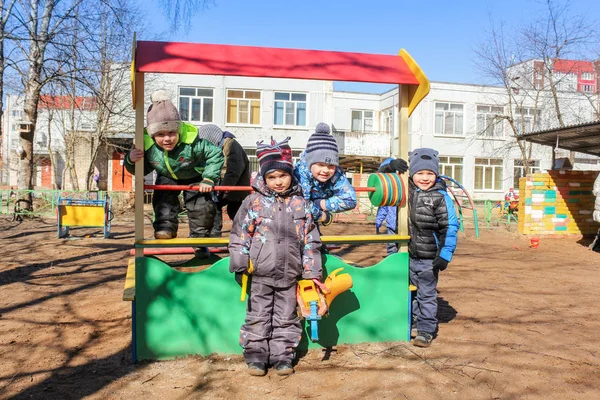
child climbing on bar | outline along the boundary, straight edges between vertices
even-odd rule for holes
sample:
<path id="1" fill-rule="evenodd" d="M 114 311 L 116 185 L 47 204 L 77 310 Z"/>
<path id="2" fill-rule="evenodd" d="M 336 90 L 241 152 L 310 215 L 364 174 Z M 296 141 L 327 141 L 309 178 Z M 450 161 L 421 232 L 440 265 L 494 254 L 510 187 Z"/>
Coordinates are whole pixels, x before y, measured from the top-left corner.
<path id="1" fill-rule="evenodd" d="M 134 163 L 144 159 L 144 176 L 156 170 L 156 185 L 199 185 L 199 190 L 183 190 L 184 205 L 187 210 L 191 238 L 209 237 L 215 214 L 215 207 L 210 193 L 219 175 L 224 159 L 221 149 L 208 141 L 198 137 L 198 128 L 182 121 L 177 110 L 165 90 L 157 90 L 150 95 L 152 103 L 147 112 L 147 125 L 144 132 L 144 149 L 133 148 L 125 158 L 125 167 L 130 173 L 134 173 Z M 152 199 L 154 214 L 154 235 L 156 239 L 170 239 L 177 237 L 178 225 L 178 215 L 181 211 L 179 191 L 155 190 Z M 195 250 L 197 258 L 207 258 L 210 254 L 207 247 L 200 247 Z"/>
<path id="2" fill-rule="evenodd" d="M 321 223 L 325 226 L 330 224 L 333 220 L 333 214 L 354 209 L 357 203 L 355 190 L 347 179 L 339 165 L 338 147 L 335 138 L 331 135 L 329 126 L 322 122 L 315 127 L 315 133 L 310 136 L 305 150 L 301 155 L 293 174 L 301 186 L 304 198 L 311 202 L 311 210 L 314 220 Z"/>
<path id="3" fill-rule="evenodd" d="M 298 184 L 292 176 L 293 167 L 288 138 L 277 144 L 272 138 L 270 144 L 257 143 L 257 156 L 260 167 L 259 175 L 251 182 L 255 192 L 245 199 L 233 222 L 229 243 L 230 259 L 230 272 L 234 272 L 239 283 L 242 279 L 243 274 L 250 273 L 252 278 L 245 322 L 241 329 L 240 341 L 250 376 L 265 376 L 269 365 L 273 366 L 278 375 L 288 375 L 294 372 L 292 361 L 302 333 L 301 323 L 297 314 L 296 301 L 298 279 L 312 279 L 322 291 L 326 291 L 322 283 L 321 244 L 320 236 L 309 210 L 308 202 L 302 195 Z M 327 309 L 320 309 L 318 314 L 323 315 Z"/>

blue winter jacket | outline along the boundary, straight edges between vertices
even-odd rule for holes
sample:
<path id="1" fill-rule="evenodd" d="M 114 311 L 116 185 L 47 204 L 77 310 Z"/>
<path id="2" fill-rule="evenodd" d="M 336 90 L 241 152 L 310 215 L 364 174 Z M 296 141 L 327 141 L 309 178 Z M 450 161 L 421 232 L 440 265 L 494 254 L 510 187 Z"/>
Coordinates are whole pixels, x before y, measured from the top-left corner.
<path id="1" fill-rule="evenodd" d="M 338 166 L 333 176 L 326 183 L 321 183 L 314 178 L 305 160 L 305 153 L 303 152 L 295 166 L 294 172 L 294 176 L 298 181 L 301 187 L 304 198 L 311 202 L 311 212 L 314 220 L 318 221 L 322 214 L 321 208 L 315 203 L 317 200 L 326 199 L 326 209 L 332 213 L 336 213 L 354 209 L 357 203 L 356 196 L 356 192 L 344 174 L 340 166 Z"/>

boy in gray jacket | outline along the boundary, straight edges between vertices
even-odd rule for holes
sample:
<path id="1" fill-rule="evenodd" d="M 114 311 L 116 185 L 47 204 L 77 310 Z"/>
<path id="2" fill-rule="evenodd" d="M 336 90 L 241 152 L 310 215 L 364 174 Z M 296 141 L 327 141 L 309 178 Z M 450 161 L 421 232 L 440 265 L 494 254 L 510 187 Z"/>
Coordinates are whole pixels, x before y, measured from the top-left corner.
<path id="1" fill-rule="evenodd" d="M 260 166 L 260 173 L 252 183 L 255 192 L 246 198 L 234 220 L 230 236 L 230 272 L 234 272 L 239 283 L 242 274 L 250 272 L 252 278 L 245 322 L 241 329 L 241 344 L 250 375 L 261 376 L 266 374 L 268 365 L 273 365 L 278 375 L 288 375 L 293 373 L 292 360 L 302 333 L 301 323 L 296 310 L 297 279 L 313 279 L 321 287 L 322 268 L 320 251 L 321 245 L 320 236 L 312 217 L 309 203 L 303 197 L 298 184 L 292 177 L 293 166 L 291 149 L 287 143 L 288 138 L 277 144 L 272 138 L 270 144 L 257 143 L 257 155 Z"/>

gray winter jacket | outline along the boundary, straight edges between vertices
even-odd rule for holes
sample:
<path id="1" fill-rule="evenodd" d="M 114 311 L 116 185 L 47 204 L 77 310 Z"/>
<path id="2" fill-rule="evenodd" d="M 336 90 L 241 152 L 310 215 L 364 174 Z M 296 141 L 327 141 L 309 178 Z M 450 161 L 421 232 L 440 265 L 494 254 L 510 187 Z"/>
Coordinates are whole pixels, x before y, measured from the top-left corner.
<path id="1" fill-rule="evenodd" d="M 233 222 L 230 237 L 229 249 L 230 255 L 230 272 L 245 272 L 248 267 L 248 259 L 252 260 L 254 270 L 252 274 L 253 281 L 277 287 L 288 287 L 296 282 L 300 275 L 303 279 L 322 278 L 322 266 L 320 250 L 321 246 L 320 235 L 313 221 L 308 202 L 304 199 L 296 182 L 293 182 L 292 187 L 282 195 L 277 195 L 266 186 L 262 177 L 258 175 L 251 185 L 256 191 L 245 199 Z"/>

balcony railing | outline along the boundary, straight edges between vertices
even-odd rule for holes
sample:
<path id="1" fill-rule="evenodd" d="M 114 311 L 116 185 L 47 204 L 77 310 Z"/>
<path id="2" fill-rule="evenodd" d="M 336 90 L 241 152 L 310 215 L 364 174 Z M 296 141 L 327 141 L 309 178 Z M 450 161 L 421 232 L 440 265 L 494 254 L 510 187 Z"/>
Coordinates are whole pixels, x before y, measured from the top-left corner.
<path id="1" fill-rule="evenodd" d="M 335 138 L 337 142 L 340 154 L 388 157 L 392 154 L 391 147 L 392 137 L 390 133 L 379 131 L 367 131 L 363 132 L 345 131 L 333 130 L 332 134 Z"/>

